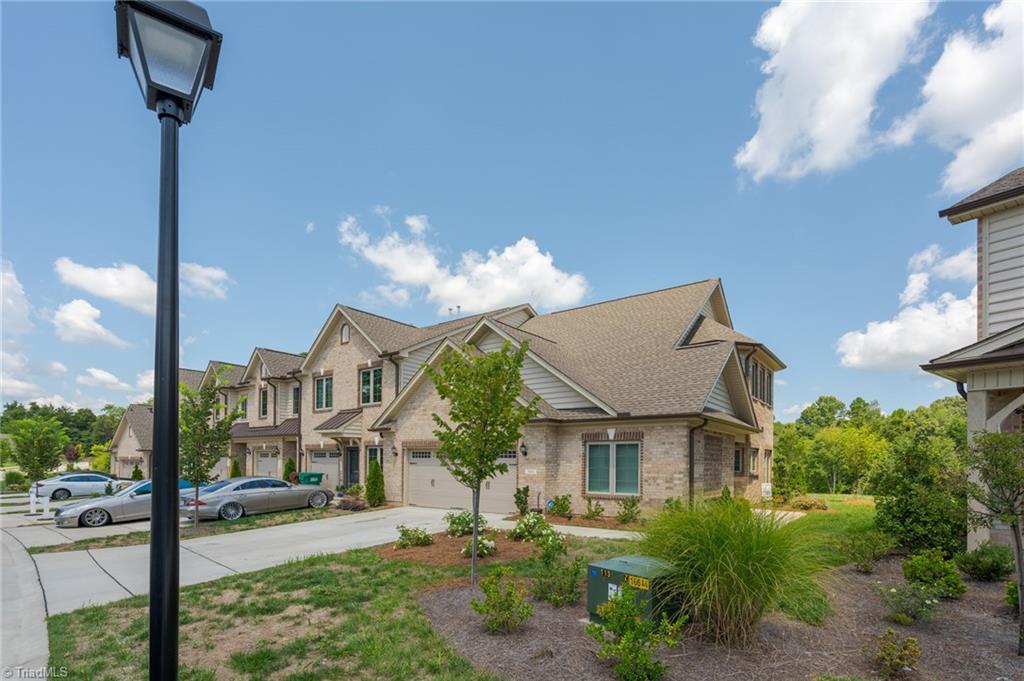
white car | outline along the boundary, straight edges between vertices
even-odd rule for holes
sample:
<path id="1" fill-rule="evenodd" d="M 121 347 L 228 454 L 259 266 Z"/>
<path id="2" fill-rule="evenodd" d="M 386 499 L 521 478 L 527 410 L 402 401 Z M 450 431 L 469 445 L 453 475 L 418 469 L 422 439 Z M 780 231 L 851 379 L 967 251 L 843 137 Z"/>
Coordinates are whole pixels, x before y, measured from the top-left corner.
<path id="1" fill-rule="evenodd" d="M 109 484 L 115 492 L 123 482 L 114 477 L 97 473 L 72 472 L 62 474 L 36 482 L 34 489 L 37 497 L 49 497 L 54 500 L 64 500 L 74 496 L 89 496 L 93 494 L 104 494 Z"/>

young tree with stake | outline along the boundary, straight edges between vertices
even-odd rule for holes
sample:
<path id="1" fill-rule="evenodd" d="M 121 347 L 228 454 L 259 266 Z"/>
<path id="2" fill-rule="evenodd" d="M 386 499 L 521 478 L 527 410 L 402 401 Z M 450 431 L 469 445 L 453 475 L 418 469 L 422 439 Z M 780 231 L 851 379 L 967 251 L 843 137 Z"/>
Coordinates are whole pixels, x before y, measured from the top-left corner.
<path id="1" fill-rule="evenodd" d="M 1021 532 L 1024 521 L 1024 433 L 1018 432 L 1008 433 L 996 432 L 976 434 L 965 457 L 967 468 L 970 473 L 967 488 L 968 499 L 972 502 L 969 506 L 969 517 L 973 526 L 991 527 L 995 521 L 1004 522 L 1010 527 L 1015 558 L 1018 590 L 1018 608 L 1021 613 L 1018 635 L 1018 656 L 1024 656 L 1024 537 Z"/>
<path id="2" fill-rule="evenodd" d="M 182 476 L 194 486 L 195 502 L 198 503 L 200 487 L 212 481 L 210 472 L 220 459 L 227 456 L 230 442 L 230 429 L 233 422 L 242 415 L 241 405 L 243 397 L 231 412 L 218 417 L 220 389 L 226 384 L 219 369 L 215 369 L 211 380 L 194 390 L 182 383 L 179 387 L 182 397 L 179 408 L 179 461 Z M 198 511 L 194 516 L 194 524 L 198 526 Z"/>
<path id="3" fill-rule="evenodd" d="M 520 428 L 537 414 L 536 397 L 526 405 L 523 401 L 521 369 L 528 347 L 525 341 L 515 351 L 507 340 L 499 352 L 481 353 L 472 345 L 463 345 L 460 352 L 449 349 L 443 353 L 436 368 L 424 364 L 425 370 L 432 380 L 439 396 L 450 404 L 448 420 L 435 413 L 433 419 L 437 427 L 433 432 L 440 442 L 438 458 L 457 480 L 471 490 L 473 521 L 471 548 L 471 584 L 475 586 L 479 528 L 480 489 L 482 482 L 507 471 L 509 466 L 499 462 L 499 455 L 514 450 L 521 436 Z"/>

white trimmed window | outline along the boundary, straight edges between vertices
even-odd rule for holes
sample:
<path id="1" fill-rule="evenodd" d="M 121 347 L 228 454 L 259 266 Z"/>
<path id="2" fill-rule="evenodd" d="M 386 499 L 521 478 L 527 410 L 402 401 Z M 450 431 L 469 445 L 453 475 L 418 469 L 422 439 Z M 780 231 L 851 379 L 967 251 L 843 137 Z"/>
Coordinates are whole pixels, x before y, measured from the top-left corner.
<path id="1" fill-rule="evenodd" d="M 586 489 L 589 494 L 610 494 L 634 496 L 639 494 L 640 446 L 638 442 L 606 442 L 604 443 L 588 443 L 586 453 Z"/>
<path id="2" fill-rule="evenodd" d="M 340 333 L 340 341 L 343 345 L 350 341 L 350 326 L 346 323 L 341 326 Z"/>
<path id="3" fill-rule="evenodd" d="M 299 414 L 301 399 L 301 386 L 294 386 L 292 389 L 292 415 L 297 415 Z"/>
<path id="4" fill-rule="evenodd" d="M 742 448 L 734 448 L 734 473 L 742 473 L 743 459 L 743 452 Z"/>
<path id="5" fill-rule="evenodd" d="M 367 466 L 367 471 L 369 471 L 370 464 L 374 461 L 377 461 L 383 468 L 383 447 L 377 446 L 369 446 L 366 448 Z"/>
<path id="6" fill-rule="evenodd" d="M 360 370 L 360 404 L 364 405 L 378 403 L 382 401 L 382 367 Z"/>
<path id="7" fill-rule="evenodd" d="M 268 389 L 265 388 L 260 390 L 259 395 L 259 416 L 263 418 L 267 417 L 268 413 Z"/>
<path id="8" fill-rule="evenodd" d="M 758 458 L 759 450 L 753 447 L 750 454 L 750 467 L 749 469 L 750 473 L 755 474 L 758 472 Z"/>
<path id="9" fill-rule="evenodd" d="M 333 408 L 333 383 L 332 376 L 323 376 L 315 379 L 314 388 L 315 397 L 314 401 L 315 409 L 320 410 Z"/>

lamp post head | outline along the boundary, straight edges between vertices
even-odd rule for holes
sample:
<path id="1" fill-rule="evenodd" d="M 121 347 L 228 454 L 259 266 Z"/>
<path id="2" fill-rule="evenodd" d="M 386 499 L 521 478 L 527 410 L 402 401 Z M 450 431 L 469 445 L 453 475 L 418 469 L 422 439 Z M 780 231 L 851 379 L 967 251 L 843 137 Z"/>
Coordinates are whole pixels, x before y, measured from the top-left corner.
<path id="1" fill-rule="evenodd" d="M 190 121 L 203 89 L 212 89 L 223 35 L 213 30 L 206 10 L 200 6 L 183 0 L 115 0 L 118 56 L 130 59 L 148 110 L 158 111 L 158 102 L 170 100 L 180 109 L 176 117 L 184 124 Z M 161 108 L 161 114 L 169 112 Z"/>

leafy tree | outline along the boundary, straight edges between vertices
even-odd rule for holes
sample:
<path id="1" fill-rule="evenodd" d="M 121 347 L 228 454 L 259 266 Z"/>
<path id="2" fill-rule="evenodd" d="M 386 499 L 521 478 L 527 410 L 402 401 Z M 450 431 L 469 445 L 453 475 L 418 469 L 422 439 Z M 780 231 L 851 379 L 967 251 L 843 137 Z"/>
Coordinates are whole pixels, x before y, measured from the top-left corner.
<path id="1" fill-rule="evenodd" d="M 13 459 L 32 483 L 44 478 L 47 472 L 55 468 L 58 464 L 64 448 L 68 443 L 68 436 L 60 421 L 53 417 L 47 418 L 34 416 L 14 421 L 8 424 L 14 443 Z"/>
<path id="2" fill-rule="evenodd" d="M 852 426 L 861 428 L 865 428 L 872 431 L 878 431 L 885 419 L 877 400 L 868 401 L 861 397 L 857 397 L 850 403 L 847 413 L 847 423 Z"/>
<path id="3" fill-rule="evenodd" d="M 367 474 L 366 489 L 365 498 L 370 507 L 377 507 L 384 503 L 385 499 L 385 495 L 384 478 L 380 462 L 375 459 L 370 462 Z"/>
<path id="4" fill-rule="evenodd" d="M 63 454 L 66 464 L 67 470 L 70 471 L 74 470 L 75 465 L 81 458 L 81 452 L 78 444 L 69 444 L 64 447 Z"/>
<path id="5" fill-rule="evenodd" d="M 92 459 L 90 464 L 90 468 L 97 471 L 106 472 L 110 472 L 110 457 L 109 442 L 102 444 L 94 444 L 90 450 L 90 455 Z"/>
<path id="6" fill-rule="evenodd" d="M 232 457 L 230 460 L 229 478 L 241 477 L 242 474 L 240 464 L 236 458 Z"/>
<path id="7" fill-rule="evenodd" d="M 292 481 L 292 477 L 296 472 L 296 467 L 294 458 L 286 457 L 283 466 L 283 480 L 290 482 Z"/>
<path id="8" fill-rule="evenodd" d="M 839 425 L 846 417 L 847 410 L 845 404 L 836 397 L 829 395 L 820 397 L 802 411 L 796 422 L 798 428 L 803 436 L 811 437 L 818 431 L 824 428 Z"/>
<path id="9" fill-rule="evenodd" d="M 92 444 L 108 442 L 112 439 L 117 426 L 126 410 L 125 408 L 111 404 L 107 404 L 102 409 L 100 414 L 96 416 L 90 429 L 89 436 Z"/>
<path id="10" fill-rule="evenodd" d="M 502 453 L 514 450 L 521 435 L 520 428 L 537 414 L 536 397 L 527 405 L 520 403 L 523 386 L 521 368 L 529 345 L 525 341 L 515 351 L 506 340 L 499 352 L 481 353 L 471 346 L 465 344 L 459 352 L 448 350 L 442 354 L 437 368 L 424 364 L 424 369 L 431 378 L 440 397 L 449 403 L 449 421 L 434 413 L 433 419 L 437 427 L 433 432 L 440 442 L 438 458 L 457 480 L 471 490 L 474 521 L 471 543 L 471 584 L 475 586 L 478 549 L 480 489 L 482 482 L 507 471 L 507 465 L 498 461 Z"/>
<path id="11" fill-rule="evenodd" d="M 13 446 L 9 437 L 0 438 L 0 466 L 6 466 L 14 461 L 13 454 Z"/>
<path id="12" fill-rule="evenodd" d="M 222 369 L 218 368 L 214 372 L 212 380 L 205 382 L 195 391 L 183 383 L 178 387 L 182 398 L 179 405 L 179 463 L 182 475 L 195 489 L 195 496 L 198 501 L 200 487 L 212 481 L 211 470 L 221 458 L 228 456 L 231 424 L 241 415 L 240 405 L 236 405 L 234 409 L 220 418 L 216 418 L 217 409 L 223 406 L 219 404 L 220 390 L 226 383 L 222 376 Z M 198 525 L 198 514 L 194 515 L 195 524 Z"/>
<path id="13" fill-rule="evenodd" d="M 785 500 L 809 491 L 807 476 L 808 440 L 802 437 L 796 424 L 776 422 L 774 426 L 774 448 L 772 458 L 772 491 L 774 496 L 778 496 Z"/>
<path id="14" fill-rule="evenodd" d="M 870 472 L 888 455 L 889 445 L 886 440 L 867 428 L 847 425 L 827 427 L 817 432 L 811 442 L 811 465 L 808 472 L 814 491 L 827 491 L 831 493 L 852 491 L 856 493 L 863 492 Z"/>

